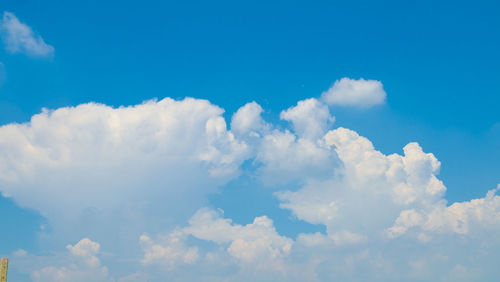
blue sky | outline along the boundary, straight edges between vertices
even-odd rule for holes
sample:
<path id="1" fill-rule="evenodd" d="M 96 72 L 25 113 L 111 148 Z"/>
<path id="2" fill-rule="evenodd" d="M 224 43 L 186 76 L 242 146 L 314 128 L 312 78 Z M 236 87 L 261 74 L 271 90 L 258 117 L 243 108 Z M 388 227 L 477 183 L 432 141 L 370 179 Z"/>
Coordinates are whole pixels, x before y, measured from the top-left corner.
<path id="1" fill-rule="evenodd" d="M 334 223 L 311 220 L 297 209 L 280 207 L 287 201 L 277 197 L 280 191 L 307 191 L 310 167 L 299 167 L 284 174 L 304 176 L 281 184 L 267 184 L 262 175 L 278 179 L 284 176 L 279 173 L 268 175 L 272 157 L 264 160 L 261 144 L 254 148 L 254 140 L 242 133 L 238 135 L 230 126 L 233 115 L 245 104 L 254 101 L 260 105 L 266 126 L 255 130 L 262 136 L 277 137 L 267 130 L 290 131 L 299 141 L 298 121 L 280 117 L 281 112 L 298 105 L 298 101 L 314 97 L 323 104 L 314 105 L 320 113 L 324 105 L 336 120 L 324 129 L 348 128 L 369 139 L 380 153 L 403 155 L 403 147 L 410 142 L 418 142 L 425 153 L 432 153 L 442 163 L 438 172 L 434 172 L 447 188 L 444 197 L 450 204 L 483 197 L 500 182 L 500 114 L 499 82 L 500 72 L 499 5 L 497 1 L 421 1 L 415 4 L 396 1 L 318 1 L 311 3 L 292 1 L 210 2 L 183 1 L 35 1 L 3 0 L 0 11 L 12 13 L 21 23 L 32 29 L 34 38 L 43 37 L 45 54 L 25 49 L 14 51 L 9 48 L 5 26 L 0 54 L 0 125 L 24 124 L 44 108 L 53 109 L 95 102 L 113 107 L 138 105 L 147 100 L 169 97 L 181 101 L 186 97 L 204 99 L 226 111 L 216 114 L 211 107 L 202 107 L 213 115 L 221 115 L 238 140 L 252 148 L 250 153 L 240 153 L 231 140 L 223 150 L 239 170 L 213 180 L 190 163 L 178 175 L 200 173 L 200 185 L 211 187 L 199 195 L 185 194 L 187 198 L 193 197 L 199 205 L 176 216 L 161 216 L 167 211 L 152 203 L 151 210 L 143 211 L 144 228 L 131 233 L 147 232 L 152 239 L 184 226 L 197 209 L 205 206 L 224 210 L 223 217 L 232 219 L 234 224 L 250 224 L 255 217 L 265 215 L 274 220 L 277 232 L 298 242 L 298 234 L 319 232 L 334 237 L 341 233 L 329 233 Z M 63 248 L 87 237 L 101 244 L 101 250 L 114 254 L 101 257 L 99 267 L 106 264 L 113 279 L 128 275 L 126 264 L 114 261 L 115 256 L 127 255 L 136 259 L 142 255 L 139 245 L 123 255 L 117 253 L 118 245 L 106 249 L 105 242 L 113 241 L 89 211 L 97 207 L 83 206 L 81 214 L 75 211 L 75 222 L 96 226 L 90 230 L 81 227 L 71 231 L 67 220 L 53 215 L 72 206 L 52 210 L 39 203 L 44 197 L 31 199 L 27 195 L 36 195 L 32 181 L 45 181 L 39 188 L 64 199 L 51 185 L 64 185 L 51 178 L 66 173 L 79 177 L 87 174 L 92 181 L 102 181 L 102 187 L 112 186 L 117 188 L 105 196 L 96 192 L 100 202 L 113 201 L 120 186 L 129 184 L 112 180 L 119 175 L 111 161 L 115 155 L 104 155 L 91 160 L 104 163 L 102 169 L 112 177 L 99 176 L 89 168 L 70 166 L 66 172 L 36 164 L 33 176 L 20 169 L 16 175 L 30 180 L 15 185 L 4 179 L 0 181 L 0 191 L 13 197 L 0 197 L 0 209 L 10 232 L 0 232 L 0 254 L 12 256 L 16 250 L 23 249 L 38 262 L 44 255 L 73 250 Z M 383 84 L 386 100 L 371 107 L 345 106 L 328 103 L 319 97 L 344 76 L 355 81 L 378 81 Z M 131 173 L 137 186 L 143 186 L 142 179 L 151 179 L 151 191 L 167 189 L 153 181 L 159 177 L 183 188 L 184 178 L 171 176 L 160 167 L 144 165 L 151 170 Z M 39 146 L 61 146 L 72 152 L 71 142 L 58 144 L 54 137 L 63 130 L 49 119 L 47 128 L 40 128 Z M 136 272 L 150 277 L 144 280 L 159 281 L 167 276 L 189 281 L 194 278 L 157 270 L 141 269 Z M 12 279 L 46 281 L 32 273 L 40 270 L 24 271 L 21 266 L 12 269 Z M 19 167 L 34 160 L 20 158 L 1 161 L 5 167 Z M 12 145 L 0 147 L 0 156 L 7 158 L 8 150 L 28 150 Z M 91 144 L 102 144 L 101 131 L 91 131 L 93 135 Z M 207 240 L 196 232 L 186 231 L 190 240 Z M 68 133 L 79 137 L 77 127 L 67 126 Z M 132 223 L 120 217 L 120 226 L 125 229 Z M 10 140 L 9 133 L 4 128 L 0 139 Z M 109 219 L 115 219 L 111 214 L 126 213 L 109 208 Z M 150 191 L 152 199 L 144 197 L 145 204 L 158 195 Z M 212 248 L 201 241 L 200 250 Z M 342 165 L 349 166 L 338 150 Z M 492 272 L 486 272 L 485 280 L 492 279 Z M 219 169 L 227 160 L 217 164 L 209 163 Z M 175 199 L 176 193 L 161 195 Z M 130 162 L 138 161 L 132 157 L 123 157 Z M 329 280 L 318 273 L 319 280 Z M 453 253 L 453 248 L 442 251 Z"/>

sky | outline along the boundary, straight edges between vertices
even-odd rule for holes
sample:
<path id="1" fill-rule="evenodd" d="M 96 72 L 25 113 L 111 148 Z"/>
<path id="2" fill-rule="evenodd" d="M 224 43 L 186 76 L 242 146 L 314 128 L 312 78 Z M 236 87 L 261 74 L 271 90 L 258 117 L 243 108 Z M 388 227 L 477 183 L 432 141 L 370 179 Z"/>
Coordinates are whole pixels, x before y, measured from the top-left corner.
<path id="1" fill-rule="evenodd" d="M 500 83 L 499 1 L 402 1 L 211 1 L 63 1 L 3 0 L 0 4 L 0 210 L 0 255 L 9 257 L 9 279 L 16 281 L 362 281 L 497 281 L 500 244 Z"/>

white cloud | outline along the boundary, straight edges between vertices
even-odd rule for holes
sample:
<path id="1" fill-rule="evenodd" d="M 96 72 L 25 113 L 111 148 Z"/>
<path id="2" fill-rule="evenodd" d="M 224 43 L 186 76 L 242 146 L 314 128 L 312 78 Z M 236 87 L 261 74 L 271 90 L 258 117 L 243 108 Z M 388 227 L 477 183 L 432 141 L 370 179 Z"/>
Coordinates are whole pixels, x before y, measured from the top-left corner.
<path id="1" fill-rule="evenodd" d="M 257 263 L 272 262 L 281 258 L 289 254 L 292 246 L 292 240 L 288 238 L 281 236 L 277 233 L 273 225 L 273 221 L 266 216 L 256 217 L 252 223 L 243 226 L 236 224 L 232 224 L 230 219 L 221 218 L 219 213 L 213 210 L 207 209 L 201 209 L 189 220 L 190 226 L 185 229 L 188 233 L 197 238 L 212 241 L 218 243 L 229 243 L 228 253 L 234 257 L 244 262 L 250 263 Z"/>
<path id="2" fill-rule="evenodd" d="M 295 132 L 300 138 L 316 140 L 323 135 L 334 121 L 334 117 L 330 113 L 328 107 L 314 98 L 299 101 L 297 105 L 281 112 L 280 118 L 291 122 Z"/>
<path id="3" fill-rule="evenodd" d="M 135 240 L 149 226 L 167 226 L 184 222 L 200 207 L 206 204 L 206 195 L 216 191 L 218 187 L 239 175 L 240 165 L 247 157 L 249 146 L 236 140 L 221 117 L 223 110 L 205 100 L 187 99 L 176 101 L 168 98 L 160 101 L 151 101 L 136 106 L 115 108 L 92 103 L 49 111 L 33 116 L 29 123 L 0 126 L 0 173 L 1 193 L 13 198 L 19 205 L 39 211 L 57 231 L 50 239 L 59 241 L 92 231 L 99 236 L 106 236 L 121 226 L 128 226 L 129 230 L 122 233 L 122 240 Z M 102 243 L 115 244 L 114 248 L 119 248 L 117 239 L 106 241 L 98 237 Z M 161 217 L 157 215 L 175 213 L 176 217 Z M 75 220 L 92 224 L 74 225 Z M 57 238 L 57 234 L 65 234 L 66 238 Z"/>
<path id="4" fill-rule="evenodd" d="M 307 99 L 281 113 L 281 118 L 292 123 L 286 128 L 265 122 L 261 116 L 263 109 L 255 101 L 244 106 L 233 115 L 230 131 L 222 116 L 223 110 L 205 100 L 189 99 L 177 101 L 168 98 L 135 106 L 115 108 L 93 103 L 43 112 L 24 124 L 10 124 L 0 128 L 0 190 L 21 205 L 37 210 L 47 218 L 52 231 L 43 231 L 42 235 L 56 240 L 92 235 L 99 243 L 86 239 L 67 247 L 67 252 L 52 258 L 37 258 L 30 271 L 35 281 L 104 281 L 112 279 L 120 281 L 230 281 L 374 281 L 451 280 L 470 270 L 472 280 L 486 280 L 496 274 L 500 240 L 500 197 L 496 195 L 498 188 L 491 191 L 484 197 L 449 205 L 443 196 L 447 189 L 438 178 L 441 163 L 417 143 L 410 143 L 403 148 L 403 153 L 386 155 L 375 149 L 371 141 L 354 131 L 341 127 L 330 130 L 333 119 L 326 105 L 315 99 Z M 207 196 L 229 181 L 236 181 L 243 171 L 255 185 L 265 185 L 274 190 L 281 208 L 289 210 L 299 220 L 326 227 L 326 232 L 301 233 L 294 239 L 279 233 L 270 215 L 257 215 L 251 223 L 240 225 L 213 208 L 199 208 L 207 205 Z M 125 257 L 130 261 L 125 270 L 110 276 L 101 261 L 109 266 L 100 250 L 101 244 L 117 255 L 107 257 L 117 265 L 123 262 L 116 257 Z M 30 254 L 18 250 L 16 259 L 34 260 Z"/>
<path id="5" fill-rule="evenodd" d="M 253 222 L 245 225 L 233 224 L 231 219 L 223 218 L 221 212 L 208 208 L 202 208 L 196 212 L 189 221 L 189 225 L 183 228 L 177 228 L 165 236 L 159 236 L 155 239 L 143 234 L 140 239 L 144 254 L 142 262 L 145 266 L 159 266 L 158 270 L 163 273 L 162 277 L 172 280 L 176 279 L 189 281 L 203 277 L 203 281 L 219 281 L 223 280 L 234 281 L 280 281 L 287 278 L 287 267 L 286 262 L 292 250 L 293 240 L 277 233 L 272 220 L 265 216 L 256 217 Z M 205 245 L 204 252 L 195 246 L 191 246 L 193 242 L 193 238 L 198 241 L 204 241 L 201 245 Z M 206 249 L 207 243 L 215 244 L 217 246 Z"/>
<path id="6" fill-rule="evenodd" d="M 402 280 L 445 280 L 456 271 L 455 266 L 468 262 L 468 267 L 483 269 L 479 280 L 491 277 L 496 268 L 486 262 L 496 256 L 500 242 L 496 239 L 500 234 L 500 196 L 495 195 L 498 189 L 490 191 L 484 198 L 448 205 L 444 198 L 445 186 L 437 177 L 441 164 L 432 153 L 425 153 L 417 143 L 411 143 L 404 147 L 404 155 L 385 155 L 375 149 L 369 140 L 348 129 L 339 128 L 326 133 L 324 143 L 334 149 L 342 164 L 330 179 L 309 179 L 298 191 L 283 191 L 276 193 L 281 207 L 292 211 L 298 218 L 314 224 L 326 225 L 326 234 L 299 234 L 294 249 L 301 250 L 301 255 L 309 256 L 309 264 L 317 261 L 342 266 L 331 273 L 316 280 L 322 281 L 339 279 L 344 280 L 353 275 L 362 280 L 366 279 L 387 281 L 391 279 Z M 419 249 L 404 255 L 404 248 L 409 244 Z M 446 256 L 447 260 L 437 260 L 428 264 L 431 256 Z M 367 277 L 355 274 L 362 268 Z M 337 254 L 339 249 L 348 251 L 342 255 Z M 356 252 L 363 252 L 367 255 L 357 256 Z M 418 264 L 419 270 L 411 270 Z M 323 272 L 315 270 L 316 275 Z"/>
<path id="7" fill-rule="evenodd" d="M 100 247 L 100 243 L 94 242 L 87 238 L 83 238 L 83 239 L 73 246 L 71 245 L 67 245 L 67 249 L 71 252 L 72 255 L 82 258 L 88 266 L 92 267 L 96 267 L 100 265 L 100 260 L 95 255 L 99 253 Z"/>
<path id="8" fill-rule="evenodd" d="M 255 173 L 267 186 L 285 184 L 295 181 L 303 182 L 311 177 L 327 177 L 333 175 L 333 168 L 339 163 L 335 153 L 317 139 L 325 133 L 334 120 L 329 111 L 327 106 L 315 99 L 298 101 L 297 105 L 281 112 L 280 118 L 291 122 L 294 132 L 287 130 L 280 130 L 262 120 L 260 106 L 254 103 L 248 104 L 241 108 L 233 117 L 233 122 L 242 118 L 242 114 L 250 112 L 250 109 L 254 109 L 248 120 L 253 120 L 255 131 L 253 139 L 242 136 L 252 147 L 254 162 L 258 167 Z"/>
<path id="9" fill-rule="evenodd" d="M 457 202 L 447 207 L 443 202 L 433 206 L 419 209 L 418 211 L 414 210 L 405 210 L 401 212 L 394 225 L 387 229 L 389 237 L 397 237 L 402 235 L 412 228 L 416 229 L 423 233 L 418 234 L 426 241 L 430 240 L 432 234 L 437 233 L 447 233 L 466 234 L 478 232 L 483 232 L 487 230 L 496 229 L 498 232 L 500 228 L 500 196 L 495 195 L 500 188 L 500 184 L 496 189 L 490 190 L 485 197 L 464 202 Z"/>
<path id="10" fill-rule="evenodd" d="M 387 156 L 374 149 L 372 143 L 366 138 L 359 136 L 356 132 L 343 128 L 338 128 L 327 133 L 324 138 L 324 142 L 335 150 L 342 164 L 335 177 L 324 180 L 312 180 L 306 183 L 303 188 L 295 192 L 280 192 L 276 194 L 282 202 L 281 207 L 289 209 L 299 218 L 315 224 L 323 224 L 327 226 L 329 234 L 339 231 L 339 227 L 343 227 L 352 232 L 364 234 L 369 226 L 380 228 L 396 218 L 400 211 L 409 207 L 416 207 L 420 208 L 442 204 L 442 197 L 446 188 L 436 177 L 440 164 L 432 154 L 424 153 L 418 144 L 411 143 L 404 147 L 404 156 L 394 154 Z M 371 213 L 373 208 L 378 213 Z M 380 203 L 385 203 L 382 209 Z M 360 211 L 359 206 L 365 207 Z"/>
<path id="11" fill-rule="evenodd" d="M 343 78 L 334 82 L 333 86 L 321 95 L 322 100 L 329 105 L 352 106 L 357 107 L 366 108 L 385 103 L 386 93 L 381 82 L 376 80 L 366 80 L 362 78 L 358 80 L 347 78 Z"/>
<path id="12" fill-rule="evenodd" d="M 107 282 L 113 281 L 108 274 L 108 267 L 102 266 L 98 257 L 100 254 L 100 244 L 87 238 L 84 238 L 74 245 L 67 245 L 68 252 L 57 252 L 44 256 L 36 256 L 23 250 L 19 250 L 13 253 L 13 256 L 10 262 L 10 268 L 23 273 L 28 273 L 33 281 L 40 282 L 52 282 L 56 281 L 65 282 L 82 282 L 86 281 Z"/>
<path id="13" fill-rule="evenodd" d="M 261 116 L 263 110 L 261 106 L 255 102 L 250 102 L 252 103 L 248 103 L 239 109 L 237 111 L 232 117 L 231 124 L 231 131 L 243 137 L 247 134 L 252 137 L 260 137 L 260 133 L 264 130 L 268 129 L 269 125 L 267 125 Z"/>
<path id="14" fill-rule="evenodd" d="M 45 43 L 41 36 L 37 35 L 33 32 L 32 28 L 24 23 L 20 22 L 18 18 L 12 13 L 4 11 L 2 20 L 0 23 L 0 31 L 7 51 L 11 53 L 23 53 L 29 56 L 36 57 L 51 57 L 54 53 L 54 47 Z"/>
<path id="15" fill-rule="evenodd" d="M 266 216 L 256 217 L 252 223 L 245 225 L 233 224 L 230 219 L 222 218 L 220 213 L 208 208 L 202 208 L 195 213 L 189 221 L 189 226 L 175 230 L 162 238 L 156 239 L 161 243 L 155 243 L 148 235 L 142 235 L 140 239 L 143 249 L 145 253 L 142 262 L 145 264 L 153 264 L 172 265 L 175 263 L 195 263 L 200 256 L 196 247 L 186 247 L 187 236 L 192 236 L 201 240 L 212 241 L 225 247 L 228 254 L 242 263 L 246 263 L 264 265 L 270 266 L 286 256 L 290 253 L 292 246 L 292 240 L 278 234 L 273 225 L 273 221 Z M 209 257 L 214 255 L 208 253 Z"/>
<path id="16" fill-rule="evenodd" d="M 162 239 L 163 243 L 156 243 L 146 234 L 141 235 L 140 240 L 141 245 L 144 251 L 144 257 L 142 260 L 142 264 L 160 264 L 171 269 L 180 263 L 192 264 L 199 259 L 198 248 L 194 247 L 188 248 L 185 242 L 187 234 L 181 230 L 176 230 L 166 236 L 167 237 Z"/>
<path id="17" fill-rule="evenodd" d="M 261 165 L 256 173 L 266 185 L 286 184 L 295 181 L 303 182 L 312 177 L 327 177 L 332 175 L 338 162 L 335 152 L 322 144 L 309 139 L 296 138 L 298 137 L 289 131 L 284 132 L 276 130 L 262 138 L 256 153 L 256 161 Z"/>

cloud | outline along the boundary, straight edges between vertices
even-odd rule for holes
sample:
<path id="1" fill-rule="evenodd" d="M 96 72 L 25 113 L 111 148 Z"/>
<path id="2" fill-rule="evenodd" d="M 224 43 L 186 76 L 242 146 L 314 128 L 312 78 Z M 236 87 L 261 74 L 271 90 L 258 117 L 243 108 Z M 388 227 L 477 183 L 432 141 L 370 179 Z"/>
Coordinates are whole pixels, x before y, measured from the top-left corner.
<path id="1" fill-rule="evenodd" d="M 65 238 L 57 238 L 57 234 L 65 234 L 66 238 L 88 234 L 104 236 L 125 225 L 130 230 L 122 233 L 123 239 L 135 242 L 146 226 L 167 226 L 184 222 L 199 208 L 206 204 L 206 195 L 216 192 L 218 187 L 239 175 L 241 163 L 247 158 L 248 146 L 234 138 L 233 134 L 227 130 L 222 109 L 204 100 L 188 99 L 177 101 L 168 98 L 160 101 L 150 101 L 136 106 L 115 108 L 92 103 L 46 111 L 34 116 L 28 124 L 10 124 L 0 127 L 0 182 L 3 195 L 11 197 L 21 206 L 36 210 L 49 220 L 51 227 L 59 231 L 49 237 L 53 240 L 65 240 Z M 74 226 L 76 219 L 93 223 Z M 109 239 L 105 243 L 118 245 L 118 241 Z M 172 213 L 175 217 L 157 216 Z"/>
<path id="2" fill-rule="evenodd" d="M 32 281 L 41 282 L 52 282 L 56 281 L 67 282 L 75 282 L 92 281 L 103 282 L 114 281 L 109 276 L 107 267 L 101 265 L 100 257 L 100 244 L 87 238 L 83 238 L 74 245 L 67 245 L 67 252 L 56 252 L 49 256 L 37 256 L 29 253 L 24 250 L 19 250 L 13 253 L 11 261 L 11 267 L 15 270 L 29 274 Z"/>
<path id="3" fill-rule="evenodd" d="M 230 219 L 224 219 L 215 211 L 208 209 L 201 209 L 189 220 L 190 226 L 185 229 L 190 235 L 200 239 L 212 241 L 218 243 L 230 243 L 227 250 L 230 255 L 245 263 L 260 263 L 273 262 L 289 254 L 291 249 L 292 240 L 278 234 L 273 225 L 273 221 L 266 216 L 256 217 L 253 222 L 244 226 L 232 224 Z"/>
<path id="4" fill-rule="evenodd" d="M 364 108 L 371 107 L 377 105 L 384 104 L 386 99 L 386 93 L 381 82 L 376 80 L 366 80 L 362 78 L 358 80 L 347 78 L 343 78 L 334 82 L 332 87 L 327 90 L 326 92 L 322 93 L 321 98 L 325 103 L 329 105 L 350 106 Z"/>
<path id="5" fill-rule="evenodd" d="M 295 132 L 300 138 L 311 139 L 315 140 L 323 134 L 334 121 L 334 117 L 330 115 L 328 107 L 314 98 L 299 101 L 297 105 L 281 112 L 280 117 L 283 120 L 290 121 L 292 124 Z"/>
<path id="6" fill-rule="evenodd" d="M 263 121 L 260 115 L 255 118 L 261 126 L 259 130 L 255 131 L 255 137 L 250 140 L 246 139 L 253 149 L 254 161 L 258 168 L 254 173 L 267 186 L 290 183 L 296 181 L 302 182 L 311 177 L 327 177 L 333 175 L 333 169 L 338 163 L 338 159 L 335 153 L 317 139 L 325 133 L 332 124 L 335 118 L 331 115 L 327 106 L 316 99 L 312 98 L 300 101 L 294 106 L 280 113 L 280 118 L 291 123 L 294 131 L 278 129 L 274 126 Z M 234 116 L 239 117 L 240 110 Z"/>
<path id="7" fill-rule="evenodd" d="M 8 12 L 4 12 L 3 17 L 0 23 L 0 32 L 7 51 L 11 53 L 23 53 L 32 57 L 52 57 L 54 54 L 54 47 L 45 43 L 42 37 L 34 33 L 31 27 L 19 21 L 19 19 L 12 13 Z"/>
<path id="8" fill-rule="evenodd" d="M 258 132 L 265 131 L 269 126 L 261 117 L 263 110 L 261 106 L 255 102 L 251 102 L 238 109 L 236 113 L 232 115 L 231 126 L 231 131 L 236 134 L 243 137 L 247 135 L 254 137 L 260 137 Z"/>
<path id="9" fill-rule="evenodd" d="M 410 143 L 404 147 L 404 155 L 393 154 L 385 155 L 375 149 L 369 140 L 348 129 L 338 128 L 328 132 L 323 139 L 326 144 L 335 150 L 342 164 L 331 179 L 311 179 L 296 191 L 280 191 L 275 194 L 281 202 L 280 207 L 290 210 L 298 218 L 307 222 L 326 226 L 326 233 L 300 234 L 297 238 L 293 249 L 301 250 L 301 255 L 309 256 L 312 264 L 316 259 L 342 267 L 329 273 L 317 270 L 313 273 L 324 275 L 319 281 L 341 279 L 347 279 L 362 269 L 367 276 L 355 275 L 360 280 L 368 279 L 385 281 L 393 279 L 400 280 L 445 280 L 453 276 L 459 266 L 464 264 L 473 269 L 481 269 L 475 279 L 486 280 L 496 271 L 488 261 L 494 257 L 500 243 L 495 237 L 500 235 L 500 196 L 495 195 L 499 188 L 489 191 L 486 197 L 448 205 L 444 198 L 445 186 L 437 177 L 441 164 L 432 153 L 425 153 L 417 143 Z M 420 250 L 402 253 L 408 244 Z M 472 256 L 477 259 L 471 264 Z M 342 255 L 338 255 L 339 250 L 343 251 Z"/>
<path id="10" fill-rule="evenodd" d="M 187 234 L 181 230 L 177 230 L 162 239 L 165 243 L 156 243 L 146 234 L 140 235 L 140 243 L 144 251 L 144 257 L 141 262 L 146 265 L 149 264 L 159 264 L 168 268 L 171 269 L 180 263 L 191 264 L 195 262 L 199 259 L 198 248 L 196 247 L 187 248 L 185 242 Z"/>
<path id="11" fill-rule="evenodd" d="M 269 186 L 280 184 L 286 184 L 294 181 L 303 182 L 312 177 L 327 177 L 333 174 L 333 168 L 337 166 L 338 162 L 338 158 L 334 152 L 322 144 L 306 139 L 299 138 L 289 131 L 280 131 L 276 130 L 271 133 L 264 136 L 258 146 L 255 161 L 260 165 L 256 172 L 256 174 L 262 182 Z"/>
<path id="12" fill-rule="evenodd" d="M 100 247 L 100 243 L 94 242 L 87 238 L 83 238 L 83 239 L 73 246 L 71 245 L 67 245 L 67 249 L 71 252 L 72 255 L 82 258 L 89 267 L 96 267 L 100 265 L 100 261 L 95 255 L 99 253 Z"/>
<path id="13" fill-rule="evenodd" d="M 500 197 L 495 195 L 500 188 L 500 183 L 497 188 L 490 190 L 484 198 L 476 199 L 470 201 L 453 203 L 451 206 L 447 206 L 442 202 L 429 208 L 422 208 L 418 210 L 411 209 L 402 211 L 396 220 L 394 226 L 387 229 L 389 237 L 398 237 L 406 233 L 411 229 L 421 232 L 418 238 L 424 241 L 430 240 L 432 235 L 437 233 L 454 234 L 465 234 L 474 233 L 479 230 L 482 232 L 493 229 L 499 230 L 500 226 Z"/>
<path id="14" fill-rule="evenodd" d="M 196 262 L 199 259 L 198 248 L 188 248 L 184 245 L 188 235 L 203 240 L 214 242 L 225 246 L 228 254 L 242 263 L 261 264 L 273 263 L 289 254 L 292 246 L 292 240 L 278 234 L 273 225 L 273 221 L 266 216 L 256 217 L 252 223 L 243 226 L 238 224 L 232 224 L 231 219 L 222 218 L 220 213 L 209 208 L 202 208 L 195 213 L 189 221 L 189 226 L 175 230 L 162 239 L 164 245 L 158 244 L 154 244 L 151 238 L 146 235 L 142 235 L 140 239 L 145 249 L 145 255 L 143 261 L 146 264 L 166 262 L 172 265 L 176 260 L 188 264 Z"/>
<path id="15" fill-rule="evenodd" d="M 343 128 L 338 128 L 327 133 L 324 137 L 325 144 L 335 150 L 342 164 L 337 176 L 325 180 L 313 179 L 309 181 L 297 192 L 283 191 L 276 193 L 277 197 L 282 201 L 281 207 L 289 209 L 300 219 L 316 224 L 324 224 L 327 228 L 329 234 L 340 231 L 339 226 L 350 232 L 362 234 L 367 233 L 368 227 L 379 228 L 397 216 L 401 210 L 410 207 L 424 208 L 442 204 L 445 187 L 436 177 L 440 164 L 432 154 L 424 153 L 417 143 L 411 143 L 404 147 L 404 156 L 394 154 L 387 156 L 374 149 L 372 143 L 367 139 L 360 136 L 354 131 Z M 384 203 L 383 208 L 379 207 L 380 203 Z M 360 204 L 365 208 L 359 209 Z M 375 209 L 378 213 L 371 213 Z"/>
<path id="16" fill-rule="evenodd" d="M 259 280 L 272 281 L 272 277 L 282 279 L 286 277 L 286 268 L 285 261 L 292 251 L 293 240 L 278 234 L 271 219 L 266 216 L 256 217 L 253 222 L 245 225 L 234 224 L 231 219 L 223 218 L 221 211 L 216 211 L 210 208 L 201 208 L 189 219 L 189 225 L 182 228 L 178 228 L 166 235 L 153 239 L 147 235 L 141 235 L 140 240 L 144 253 L 143 264 L 157 266 L 160 272 L 168 272 L 163 275 L 174 275 L 181 280 L 191 280 L 195 277 L 204 277 L 204 280 L 213 281 L 218 281 L 222 279 L 235 280 Z M 212 250 L 201 251 L 197 246 L 189 246 L 190 238 L 215 244 L 217 247 Z M 192 274 L 196 273 L 194 277 L 183 275 L 186 269 L 190 269 Z M 226 271 L 226 278 L 220 275 Z M 246 271 L 254 272 L 258 269 L 258 273 L 249 273 Z M 170 276 L 166 276 L 172 279 L 176 280 Z"/>
<path id="17" fill-rule="evenodd" d="M 21 205 L 38 211 L 47 218 L 50 229 L 41 232 L 41 239 L 50 242 L 73 242 L 74 238 L 94 238 L 99 242 L 83 239 L 52 257 L 39 257 L 21 252 L 16 254 L 27 262 L 14 267 L 27 269 L 38 281 L 108 281 L 191 281 L 195 280 L 214 281 L 423 281 L 451 281 L 467 271 L 472 280 L 487 281 L 496 276 L 500 247 L 500 200 L 497 187 L 481 198 L 449 204 L 445 198 L 446 186 L 438 177 L 442 162 L 415 142 L 407 144 L 400 153 L 385 154 L 377 150 L 370 140 L 347 128 L 333 126 L 334 118 L 324 101 L 312 98 L 300 101 L 279 115 L 286 124 L 274 124 L 264 120 L 262 107 L 254 102 L 246 104 L 233 115 L 230 129 L 226 125 L 221 108 L 205 100 L 189 98 L 178 100 L 166 98 L 159 101 L 148 101 L 139 105 L 116 108 L 94 103 L 43 111 L 24 124 L 10 124 L 0 127 L 0 191 Z M 304 231 L 293 237 L 282 233 L 272 214 L 256 214 L 251 222 L 236 222 L 215 207 L 210 207 L 208 196 L 230 181 L 238 186 L 242 174 L 250 181 L 250 187 L 264 186 L 274 193 L 278 205 L 298 220 L 324 227 L 324 231 L 311 233 Z M 101 246 L 113 254 L 104 258 Z"/>

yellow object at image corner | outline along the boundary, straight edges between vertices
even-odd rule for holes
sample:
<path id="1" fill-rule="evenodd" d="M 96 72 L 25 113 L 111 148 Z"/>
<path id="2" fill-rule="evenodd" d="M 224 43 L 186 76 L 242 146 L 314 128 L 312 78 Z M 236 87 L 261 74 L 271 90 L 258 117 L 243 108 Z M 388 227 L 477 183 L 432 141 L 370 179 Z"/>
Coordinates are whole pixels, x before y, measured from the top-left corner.
<path id="1" fill-rule="evenodd" d="M 0 271 L 0 282 L 7 282 L 7 276 L 8 262 L 8 258 L 1 258 Z"/>

